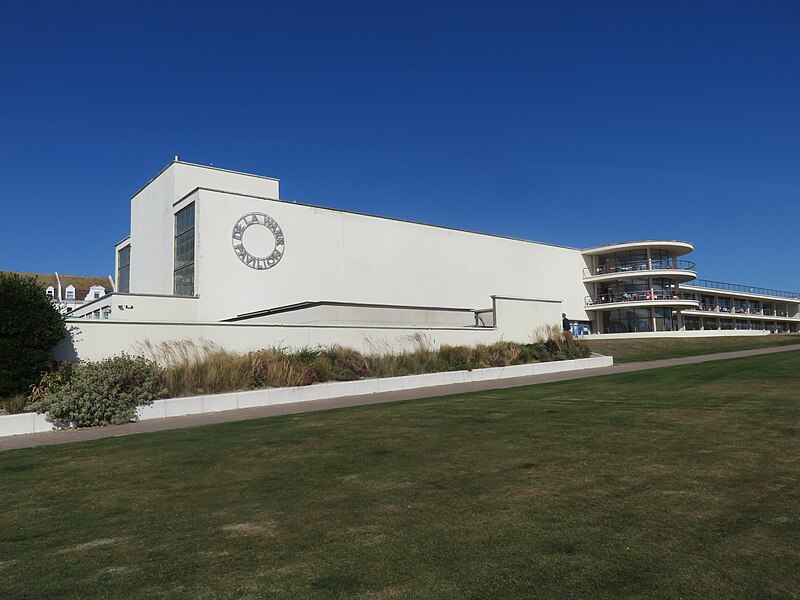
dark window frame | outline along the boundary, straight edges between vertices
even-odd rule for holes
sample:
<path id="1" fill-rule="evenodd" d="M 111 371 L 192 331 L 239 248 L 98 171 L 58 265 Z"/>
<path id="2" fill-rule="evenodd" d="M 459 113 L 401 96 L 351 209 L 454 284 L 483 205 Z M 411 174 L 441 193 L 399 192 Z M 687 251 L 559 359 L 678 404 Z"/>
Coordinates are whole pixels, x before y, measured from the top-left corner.
<path id="1" fill-rule="evenodd" d="M 195 203 L 193 202 L 174 214 L 173 295 L 178 296 L 195 296 L 195 240 L 196 220 Z"/>
<path id="2" fill-rule="evenodd" d="M 118 263 L 117 272 L 117 288 L 119 292 L 125 293 L 129 293 L 130 289 L 130 263 L 131 245 L 129 244 L 118 250 L 117 259 Z M 125 260 L 123 262 L 123 256 Z"/>

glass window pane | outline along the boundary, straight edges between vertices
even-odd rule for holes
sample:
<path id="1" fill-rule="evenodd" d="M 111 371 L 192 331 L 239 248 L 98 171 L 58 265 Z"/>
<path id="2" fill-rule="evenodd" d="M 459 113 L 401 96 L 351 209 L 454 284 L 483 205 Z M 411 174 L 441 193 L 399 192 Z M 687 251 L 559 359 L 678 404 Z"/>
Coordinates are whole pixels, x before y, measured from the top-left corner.
<path id="1" fill-rule="evenodd" d="M 194 202 L 188 206 L 175 214 L 175 234 L 176 236 L 194 227 L 195 221 Z"/>
<path id="2" fill-rule="evenodd" d="M 126 246 L 118 251 L 118 262 L 117 285 L 118 292 L 129 293 L 130 257 L 131 246 Z"/>
<path id="3" fill-rule="evenodd" d="M 174 266 L 174 294 L 182 296 L 194 296 L 194 264 L 195 224 L 195 211 L 194 202 L 175 214 Z"/>

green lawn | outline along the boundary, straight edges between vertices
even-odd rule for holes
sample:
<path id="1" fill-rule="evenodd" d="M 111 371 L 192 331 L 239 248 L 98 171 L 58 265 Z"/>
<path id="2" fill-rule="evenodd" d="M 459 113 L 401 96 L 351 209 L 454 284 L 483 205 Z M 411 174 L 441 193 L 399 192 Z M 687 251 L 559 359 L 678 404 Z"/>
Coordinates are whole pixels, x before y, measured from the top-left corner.
<path id="1" fill-rule="evenodd" d="M 0 453 L 0 598 L 367 598 L 554 598 L 796 598 L 800 596 L 800 351 L 513 389 L 283 417 Z"/>
<path id="2" fill-rule="evenodd" d="M 616 364 L 631 362 L 645 361 L 752 349 L 796 344 L 800 344 L 800 334 L 776 334 L 776 335 L 693 338 L 670 338 L 586 340 L 592 352 L 613 356 Z"/>

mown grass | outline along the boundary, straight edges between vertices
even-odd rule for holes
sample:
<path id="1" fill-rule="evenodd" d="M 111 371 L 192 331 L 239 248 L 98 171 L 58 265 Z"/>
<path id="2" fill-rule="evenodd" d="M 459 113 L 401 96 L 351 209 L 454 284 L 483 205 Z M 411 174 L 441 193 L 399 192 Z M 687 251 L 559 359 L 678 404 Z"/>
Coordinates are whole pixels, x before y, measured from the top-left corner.
<path id="1" fill-rule="evenodd" d="M 796 344 L 800 344 L 800 334 L 774 334 L 776 335 L 693 338 L 662 338 L 593 340 L 585 340 L 592 352 L 614 357 L 615 363 L 637 362 L 708 354 Z"/>
<path id="2" fill-rule="evenodd" d="M 554 598 L 797 598 L 800 594 L 800 351 L 513 389 L 283 417 L 0 453 L 0 594 L 1 598 Z"/>

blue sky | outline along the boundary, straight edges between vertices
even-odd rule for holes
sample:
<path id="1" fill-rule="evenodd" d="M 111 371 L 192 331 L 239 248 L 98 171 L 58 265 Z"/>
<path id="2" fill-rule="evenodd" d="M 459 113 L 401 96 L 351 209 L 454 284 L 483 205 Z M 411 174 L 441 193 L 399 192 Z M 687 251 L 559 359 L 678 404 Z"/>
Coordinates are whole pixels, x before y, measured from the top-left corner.
<path id="1" fill-rule="evenodd" d="M 6 4 L 0 27 L 0 203 L 0 269 L 104 275 L 113 272 L 113 244 L 129 233 L 129 197 L 177 154 L 186 161 L 279 177 L 285 199 L 579 247 L 636 239 L 662 238 L 691 240 L 700 277 L 800 291 L 797 257 L 800 218 L 800 2 L 252 2 L 197 2 L 37 2 Z"/>

